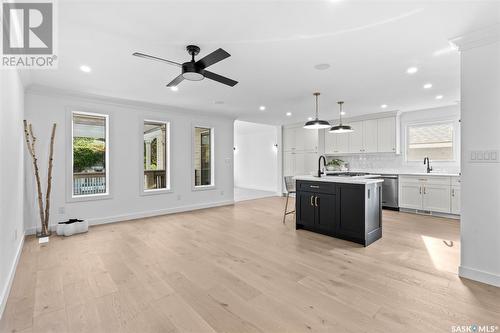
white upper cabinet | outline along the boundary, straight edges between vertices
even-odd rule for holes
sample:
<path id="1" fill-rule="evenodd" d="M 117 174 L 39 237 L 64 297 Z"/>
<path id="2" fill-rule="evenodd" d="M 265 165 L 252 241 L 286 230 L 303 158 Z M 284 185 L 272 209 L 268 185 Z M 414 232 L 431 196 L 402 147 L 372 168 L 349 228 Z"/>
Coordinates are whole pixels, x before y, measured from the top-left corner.
<path id="1" fill-rule="evenodd" d="M 369 153 L 378 152 L 378 119 L 369 120 L 363 121 L 363 153 Z"/>
<path id="2" fill-rule="evenodd" d="M 349 133 L 329 133 L 328 130 L 325 130 L 325 154 L 334 154 L 349 153 Z"/>
<path id="3" fill-rule="evenodd" d="M 378 124 L 378 152 L 396 152 L 396 117 L 388 117 L 386 118 L 381 118 L 377 120 Z"/>
<path id="4" fill-rule="evenodd" d="M 299 127 L 287 127 L 283 129 L 283 147 L 284 151 L 304 151 L 317 152 L 318 148 L 318 130 L 306 129 Z"/>
<path id="5" fill-rule="evenodd" d="M 353 130 L 353 132 L 349 133 L 349 152 L 354 153 L 363 153 L 364 146 L 363 143 L 363 121 L 358 121 L 360 122 L 354 122 L 350 123 L 350 125 Z"/>
<path id="6" fill-rule="evenodd" d="M 393 116 L 356 121 L 346 121 L 345 123 L 353 128 L 353 132 L 346 134 L 336 134 L 330 133 L 326 130 L 324 131 L 325 147 L 325 154 L 338 155 L 348 153 L 356 154 L 386 152 L 398 153 L 397 145 L 398 141 L 398 124 L 397 126 L 398 117 L 395 115 Z"/>

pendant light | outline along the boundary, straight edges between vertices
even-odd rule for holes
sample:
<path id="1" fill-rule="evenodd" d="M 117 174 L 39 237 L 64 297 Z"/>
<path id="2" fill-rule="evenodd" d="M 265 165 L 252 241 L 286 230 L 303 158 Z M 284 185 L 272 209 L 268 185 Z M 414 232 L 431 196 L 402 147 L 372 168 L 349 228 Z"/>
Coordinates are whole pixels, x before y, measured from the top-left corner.
<path id="1" fill-rule="evenodd" d="M 319 92 L 315 92 L 313 95 L 315 96 L 316 100 L 316 116 L 314 120 L 309 121 L 305 123 L 304 128 L 309 129 L 323 129 L 328 128 L 331 126 L 329 122 L 324 120 L 319 120 L 318 117 L 318 97 L 320 94 Z"/>
<path id="2" fill-rule="evenodd" d="M 344 133 L 353 132 L 353 129 L 348 125 L 343 125 L 342 120 L 342 107 L 344 102 L 342 101 L 337 102 L 339 105 L 339 114 L 340 116 L 339 125 L 334 126 L 328 131 L 331 133 Z"/>

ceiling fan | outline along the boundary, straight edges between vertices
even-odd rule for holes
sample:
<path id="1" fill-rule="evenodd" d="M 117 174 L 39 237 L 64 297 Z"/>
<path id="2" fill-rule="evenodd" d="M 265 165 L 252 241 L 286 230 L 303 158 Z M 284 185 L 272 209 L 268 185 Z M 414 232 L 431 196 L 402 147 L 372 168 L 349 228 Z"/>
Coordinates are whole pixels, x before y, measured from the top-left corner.
<path id="1" fill-rule="evenodd" d="M 137 52 L 133 53 L 134 56 L 140 57 L 161 62 L 180 67 L 182 70 L 181 74 L 171 81 L 166 87 L 174 87 L 176 86 L 185 79 L 191 81 L 199 81 L 207 78 L 227 85 L 232 87 L 239 82 L 206 70 L 206 68 L 229 57 L 231 55 L 221 48 L 207 55 L 201 59 L 195 61 L 194 57 L 200 53 L 200 47 L 193 45 L 189 45 L 185 48 L 191 56 L 191 61 L 180 63 L 153 56 Z"/>

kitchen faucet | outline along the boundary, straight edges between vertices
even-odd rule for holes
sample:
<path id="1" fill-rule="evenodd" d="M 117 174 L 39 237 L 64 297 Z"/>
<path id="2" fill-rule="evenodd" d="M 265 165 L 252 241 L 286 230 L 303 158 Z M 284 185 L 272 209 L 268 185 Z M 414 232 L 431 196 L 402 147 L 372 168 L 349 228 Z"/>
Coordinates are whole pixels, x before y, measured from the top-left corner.
<path id="1" fill-rule="evenodd" d="M 321 176 L 323 173 L 323 171 L 321 171 L 321 159 L 323 159 L 323 166 L 326 167 L 326 159 L 324 155 L 321 155 L 318 160 L 318 172 L 317 177 L 321 177 Z"/>
<path id="2" fill-rule="evenodd" d="M 427 164 L 427 168 L 426 172 L 429 173 L 434 169 L 430 166 L 430 161 L 428 157 L 425 157 L 424 160 L 424 165 Z"/>

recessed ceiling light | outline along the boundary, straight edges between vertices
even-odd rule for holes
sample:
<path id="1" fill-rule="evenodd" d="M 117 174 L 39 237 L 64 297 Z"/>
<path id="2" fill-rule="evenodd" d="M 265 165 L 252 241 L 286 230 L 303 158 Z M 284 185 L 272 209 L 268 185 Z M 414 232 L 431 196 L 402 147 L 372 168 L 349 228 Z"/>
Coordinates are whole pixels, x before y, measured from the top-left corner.
<path id="1" fill-rule="evenodd" d="M 173 91 L 178 91 L 178 87 L 176 86 L 172 86 L 170 89 Z"/>
<path id="2" fill-rule="evenodd" d="M 286 112 L 286 116 L 292 116 L 292 113 L 290 112 Z"/>
<path id="3" fill-rule="evenodd" d="M 330 68 L 330 64 L 324 63 L 320 63 L 322 64 L 318 64 L 314 66 L 315 69 L 320 70 L 325 70 L 329 68 Z"/>
<path id="4" fill-rule="evenodd" d="M 410 74 L 414 74 L 418 72 L 418 68 L 416 67 L 410 67 L 407 69 L 407 73 Z"/>
<path id="5" fill-rule="evenodd" d="M 261 105 L 259 108 L 260 111 L 265 111 L 266 110 L 266 106 Z"/>
<path id="6" fill-rule="evenodd" d="M 308 121 L 312 121 L 313 119 L 313 117 L 308 117 Z"/>
<path id="7" fill-rule="evenodd" d="M 439 100 L 443 98 L 443 95 L 437 95 L 436 94 L 435 99 Z"/>
<path id="8" fill-rule="evenodd" d="M 341 111 L 340 113 L 341 115 L 345 115 L 347 113 L 345 111 Z"/>
<path id="9" fill-rule="evenodd" d="M 81 65 L 80 68 L 80 70 L 86 73 L 87 73 L 91 72 L 91 68 L 89 66 L 85 65 Z"/>
<path id="10" fill-rule="evenodd" d="M 380 107 L 383 109 L 387 108 L 389 106 L 386 104 L 382 104 Z"/>
<path id="11" fill-rule="evenodd" d="M 423 85 L 423 87 L 424 89 L 428 89 L 432 88 L 433 85 L 431 83 L 427 83 Z"/>

